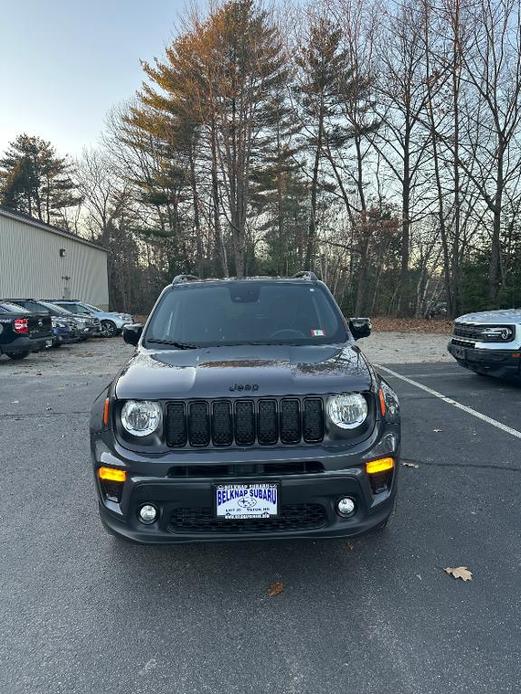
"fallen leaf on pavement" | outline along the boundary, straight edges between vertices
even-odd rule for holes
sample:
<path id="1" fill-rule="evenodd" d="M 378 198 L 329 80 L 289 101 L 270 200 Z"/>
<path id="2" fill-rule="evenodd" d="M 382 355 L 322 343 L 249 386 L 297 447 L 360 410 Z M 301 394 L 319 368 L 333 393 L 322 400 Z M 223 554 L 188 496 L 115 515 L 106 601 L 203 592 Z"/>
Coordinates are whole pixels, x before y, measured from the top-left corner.
<path id="1" fill-rule="evenodd" d="M 401 463 L 402 465 L 402 466 L 406 467 L 415 468 L 415 469 L 419 468 L 419 465 L 411 462 L 409 462 L 405 461 Z"/>
<path id="2" fill-rule="evenodd" d="M 452 576 L 456 579 L 460 579 L 466 581 L 472 580 L 473 576 L 471 571 L 467 567 L 462 566 L 458 567 L 448 567 L 443 570 L 447 573 Z"/>
<path id="3" fill-rule="evenodd" d="M 268 591 L 268 597 L 274 597 L 281 594 L 284 590 L 284 585 L 281 581 L 276 581 L 269 586 Z"/>
<path id="4" fill-rule="evenodd" d="M 346 542 L 346 548 L 350 551 L 352 551 L 354 547 L 353 543 L 349 542 Z"/>
<path id="5" fill-rule="evenodd" d="M 443 429 L 433 429 L 433 432 L 438 433 L 443 431 Z"/>

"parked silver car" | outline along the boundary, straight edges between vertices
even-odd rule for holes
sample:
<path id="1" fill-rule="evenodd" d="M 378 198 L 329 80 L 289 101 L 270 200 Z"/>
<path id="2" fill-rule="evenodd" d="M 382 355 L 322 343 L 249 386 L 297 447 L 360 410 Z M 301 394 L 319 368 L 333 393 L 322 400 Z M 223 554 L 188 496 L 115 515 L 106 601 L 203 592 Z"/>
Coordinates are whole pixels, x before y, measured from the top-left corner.
<path id="1" fill-rule="evenodd" d="M 77 300 L 54 299 L 49 301 L 68 310 L 77 315 L 90 316 L 100 321 L 100 334 L 105 337 L 113 337 L 120 334 L 125 325 L 133 323 L 133 317 L 127 313 L 123 313 L 104 311 L 88 303 Z"/>

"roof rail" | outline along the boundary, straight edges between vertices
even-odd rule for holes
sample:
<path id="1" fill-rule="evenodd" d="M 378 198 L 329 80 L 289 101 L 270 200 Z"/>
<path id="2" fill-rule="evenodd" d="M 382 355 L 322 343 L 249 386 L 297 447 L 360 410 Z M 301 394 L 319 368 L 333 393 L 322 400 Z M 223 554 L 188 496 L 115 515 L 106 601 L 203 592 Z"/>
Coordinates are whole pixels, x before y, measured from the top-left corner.
<path id="1" fill-rule="evenodd" d="M 183 283 L 181 282 L 198 281 L 199 277 L 189 274 L 182 274 L 175 276 L 172 282 L 172 284 Z"/>
<path id="2" fill-rule="evenodd" d="M 314 281 L 318 281 L 318 279 L 315 273 L 311 271 L 301 271 L 294 274 L 292 278 L 299 278 Z"/>

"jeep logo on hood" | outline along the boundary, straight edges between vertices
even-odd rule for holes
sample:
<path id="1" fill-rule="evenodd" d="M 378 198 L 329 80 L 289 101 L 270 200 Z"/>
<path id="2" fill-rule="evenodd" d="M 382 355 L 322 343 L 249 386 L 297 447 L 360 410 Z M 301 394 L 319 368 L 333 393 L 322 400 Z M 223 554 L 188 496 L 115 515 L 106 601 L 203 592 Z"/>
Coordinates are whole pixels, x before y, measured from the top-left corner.
<path id="1" fill-rule="evenodd" d="M 231 392 L 242 391 L 258 391 L 260 385 L 256 384 L 237 384 L 237 383 L 230 386 L 229 389 Z"/>

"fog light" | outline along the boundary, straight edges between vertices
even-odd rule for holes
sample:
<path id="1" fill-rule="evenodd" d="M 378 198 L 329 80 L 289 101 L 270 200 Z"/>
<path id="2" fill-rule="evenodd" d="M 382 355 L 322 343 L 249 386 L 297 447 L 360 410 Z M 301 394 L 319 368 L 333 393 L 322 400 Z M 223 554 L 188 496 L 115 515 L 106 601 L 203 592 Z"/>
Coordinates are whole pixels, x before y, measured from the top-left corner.
<path id="1" fill-rule="evenodd" d="M 149 504 L 147 504 L 142 506 L 139 510 L 138 516 L 140 521 L 145 524 L 151 524 L 156 520 L 158 515 L 158 511 L 156 507 Z"/>
<path id="2" fill-rule="evenodd" d="M 353 499 L 349 497 L 345 497 L 340 499 L 337 503 L 337 511 L 341 516 L 346 517 L 351 515 L 354 513 L 356 505 Z"/>

